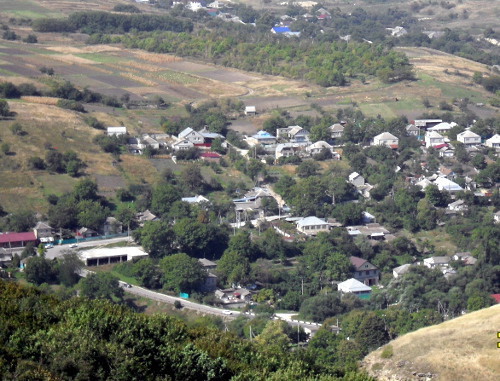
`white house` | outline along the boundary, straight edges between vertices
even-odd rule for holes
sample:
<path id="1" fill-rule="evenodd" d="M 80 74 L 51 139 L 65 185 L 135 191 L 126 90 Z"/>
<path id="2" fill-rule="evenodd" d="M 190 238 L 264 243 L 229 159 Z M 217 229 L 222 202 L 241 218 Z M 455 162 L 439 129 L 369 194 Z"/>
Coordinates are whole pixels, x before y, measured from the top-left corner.
<path id="1" fill-rule="evenodd" d="M 410 264 L 406 264 L 402 265 L 393 269 L 393 277 L 396 278 L 397 278 L 407 273 L 410 269 L 412 265 Z"/>
<path id="2" fill-rule="evenodd" d="M 244 111 L 245 115 L 256 115 L 256 107 L 254 106 L 246 106 Z"/>
<path id="3" fill-rule="evenodd" d="M 198 204 L 204 202 L 209 202 L 209 200 L 203 196 L 201 195 L 196 195 L 198 196 L 190 197 L 185 197 L 181 198 L 181 201 L 186 202 L 192 204 Z"/>
<path id="4" fill-rule="evenodd" d="M 450 257 L 446 256 L 435 256 L 437 257 L 432 257 L 424 259 L 424 266 L 425 266 L 431 269 L 438 268 L 448 267 L 450 261 Z"/>
<path id="5" fill-rule="evenodd" d="M 461 142 L 462 143 L 466 146 L 476 146 L 481 144 L 481 137 L 477 134 L 469 130 L 467 130 L 457 135 L 457 141 Z"/>
<path id="6" fill-rule="evenodd" d="M 369 298 L 371 294 L 372 288 L 353 278 L 352 278 L 338 284 L 338 290 L 343 293 L 351 293 L 357 295 L 361 298 Z"/>
<path id="7" fill-rule="evenodd" d="M 338 139 L 342 137 L 343 135 L 344 130 L 344 126 L 342 124 L 336 123 L 329 127 L 332 139 Z"/>
<path id="8" fill-rule="evenodd" d="M 489 139 L 486 140 L 485 143 L 486 146 L 491 148 L 495 148 L 498 152 L 500 149 L 500 136 L 499 134 L 495 134 L 494 136 Z"/>
<path id="9" fill-rule="evenodd" d="M 444 137 L 442 135 L 435 131 L 427 131 L 425 135 L 425 144 L 427 148 L 432 147 L 439 146 L 445 143 L 444 141 Z"/>
<path id="10" fill-rule="evenodd" d="M 354 172 L 349 175 L 349 182 L 353 184 L 355 186 L 362 186 L 365 184 L 365 180 L 363 176 L 356 172 Z"/>
<path id="11" fill-rule="evenodd" d="M 377 145 L 384 145 L 390 148 L 396 148 L 398 147 L 399 139 L 395 136 L 392 134 L 388 132 L 384 132 L 374 137 L 372 145 L 376 146 Z"/>
<path id="12" fill-rule="evenodd" d="M 194 147 L 194 143 L 187 139 L 182 139 L 172 144 L 172 148 L 176 151 L 181 150 L 187 150 Z"/>
<path id="13" fill-rule="evenodd" d="M 333 147 L 329 144 L 324 141 L 318 141 L 306 147 L 306 151 L 311 155 L 319 154 L 320 153 L 325 149 L 329 150 L 332 154 L 333 152 Z"/>
<path id="14" fill-rule="evenodd" d="M 297 230 L 305 234 L 310 235 L 315 235 L 320 232 L 326 232 L 330 230 L 330 225 L 326 221 L 314 216 L 303 218 L 297 221 Z"/>
<path id="15" fill-rule="evenodd" d="M 187 140 L 194 144 L 203 144 L 205 140 L 202 134 L 190 127 L 189 127 L 181 131 L 178 135 L 178 141 L 185 140 Z"/>
<path id="16" fill-rule="evenodd" d="M 110 136 L 118 136 L 127 134 L 127 128 L 123 126 L 118 126 L 120 127 L 107 127 L 107 135 Z"/>
<path id="17" fill-rule="evenodd" d="M 420 135 L 419 134 L 420 129 L 413 124 L 410 124 L 406 127 L 406 131 L 408 135 L 416 136 Z"/>
<path id="18" fill-rule="evenodd" d="M 498 211 L 494 214 L 493 218 L 495 223 L 500 223 L 500 211 Z"/>
<path id="19" fill-rule="evenodd" d="M 257 132 L 257 133 L 246 139 L 247 142 L 254 145 L 256 144 L 267 145 L 276 143 L 276 137 L 268 132 L 266 131 L 261 130 Z"/>
<path id="20" fill-rule="evenodd" d="M 454 127 L 457 126 L 457 123 L 453 122 L 450 123 L 446 122 L 441 122 L 432 127 L 428 128 L 427 132 L 428 131 L 434 131 L 440 133 L 445 133 L 445 134 Z"/>
<path id="21" fill-rule="evenodd" d="M 281 157 L 287 157 L 291 156 L 298 155 L 303 151 L 303 146 L 300 145 L 296 143 L 281 143 L 283 144 L 278 144 L 276 147 L 275 154 L 275 158 L 278 159 Z"/>
<path id="22" fill-rule="evenodd" d="M 450 180 L 445 177 L 438 177 L 434 182 L 435 185 L 437 185 L 439 190 L 442 191 L 447 191 L 451 193 L 460 192 L 458 191 L 463 191 L 463 188 L 458 184 Z"/>
<path id="23" fill-rule="evenodd" d="M 464 211 L 466 211 L 468 208 L 467 204 L 465 204 L 464 200 L 458 200 L 456 201 L 451 203 L 447 205 L 447 208 L 451 211 L 459 212 Z"/>
<path id="24" fill-rule="evenodd" d="M 448 145 L 445 146 L 439 149 L 439 156 L 447 158 L 455 156 L 454 155 L 454 149 L 452 146 Z"/>

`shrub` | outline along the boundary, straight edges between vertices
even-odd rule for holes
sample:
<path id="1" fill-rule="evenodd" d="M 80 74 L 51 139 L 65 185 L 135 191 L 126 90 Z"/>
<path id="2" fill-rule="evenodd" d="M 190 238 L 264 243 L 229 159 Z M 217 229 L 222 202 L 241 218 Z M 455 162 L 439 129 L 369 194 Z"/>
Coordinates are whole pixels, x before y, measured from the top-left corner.
<path id="1" fill-rule="evenodd" d="M 390 345 L 386 345 L 383 350 L 381 354 L 381 358 L 387 359 L 392 357 L 393 355 L 393 347 Z"/>
<path id="2" fill-rule="evenodd" d="M 74 101 L 65 99 L 61 99 L 57 101 L 57 106 L 64 109 L 67 109 L 79 112 L 86 112 L 86 111 L 83 105 L 79 102 Z"/>

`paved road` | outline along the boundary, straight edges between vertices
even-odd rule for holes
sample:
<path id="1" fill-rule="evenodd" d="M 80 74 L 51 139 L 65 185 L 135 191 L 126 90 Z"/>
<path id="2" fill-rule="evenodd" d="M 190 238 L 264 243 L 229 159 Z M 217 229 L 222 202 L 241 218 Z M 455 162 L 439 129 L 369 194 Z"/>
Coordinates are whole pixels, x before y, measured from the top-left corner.
<path id="1" fill-rule="evenodd" d="M 63 256 L 65 251 L 75 251 L 79 249 L 92 247 L 104 245 L 130 240 L 133 238 L 125 237 L 118 237 L 116 238 L 99 240 L 80 242 L 76 248 L 70 248 L 70 245 L 66 244 L 67 245 L 55 245 L 53 248 L 47 249 L 46 256 L 47 259 L 51 259 Z"/>

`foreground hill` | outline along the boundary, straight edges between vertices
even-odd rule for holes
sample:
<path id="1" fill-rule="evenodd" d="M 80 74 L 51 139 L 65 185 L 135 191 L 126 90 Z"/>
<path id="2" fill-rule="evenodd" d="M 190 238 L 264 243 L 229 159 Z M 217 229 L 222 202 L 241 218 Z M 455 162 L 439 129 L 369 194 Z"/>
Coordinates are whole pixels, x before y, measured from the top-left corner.
<path id="1" fill-rule="evenodd" d="M 500 351 L 497 347 L 497 332 L 500 328 L 500 304 L 437 325 L 421 329 L 403 336 L 391 342 L 385 346 L 369 354 L 363 361 L 363 366 L 371 375 L 375 376 L 380 380 L 405 380 L 416 379 L 423 374 L 433 374 L 432 379 L 445 380 L 497 380 L 500 375 L 500 364 L 499 360 Z"/>

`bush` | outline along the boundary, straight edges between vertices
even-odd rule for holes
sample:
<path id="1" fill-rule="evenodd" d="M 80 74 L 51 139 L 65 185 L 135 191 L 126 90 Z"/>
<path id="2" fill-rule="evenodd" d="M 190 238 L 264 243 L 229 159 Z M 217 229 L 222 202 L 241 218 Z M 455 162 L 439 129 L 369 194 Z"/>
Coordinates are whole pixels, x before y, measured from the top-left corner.
<path id="1" fill-rule="evenodd" d="M 177 309 L 181 309 L 183 307 L 182 303 L 178 300 L 177 299 L 174 303 L 174 307 Z"/>
<path id="2" fill-rule="evenodd" d="M 57 101 L 57 106 L 64 109 L 67 109 L 75 111 L 84 113 L 86 111 L 83 105 L 79 102 L 74 101 L 65 99 L 61 99 Z"/>
<path id="3" fill-rule="evenodd" d="M 386 345 L 383 350 L 381 354 L 381 358 L 387 359 L 392 357 L 393 355 L 393 347 L 390 345 Z"/>
<path id="4" fill-rule="evenodd" d="M 37 36 L 33 34 L 29 34 L 28 36 L 22 39 L 23 42 L 28 43 L 38 43 Z"/>

